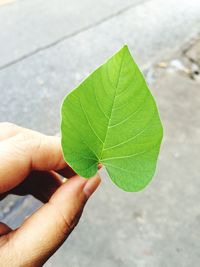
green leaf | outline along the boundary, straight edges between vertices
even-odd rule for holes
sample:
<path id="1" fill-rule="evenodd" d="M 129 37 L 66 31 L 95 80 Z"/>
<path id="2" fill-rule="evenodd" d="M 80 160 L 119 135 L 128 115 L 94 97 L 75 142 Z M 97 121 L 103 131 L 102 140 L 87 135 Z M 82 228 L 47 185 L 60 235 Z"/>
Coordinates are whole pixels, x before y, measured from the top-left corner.
<path id="1" fill-rule="evenodd" d="M 142 189 L 150 182 L 155 171 L 157 159 L 163 134 L 163 131 L 157 108 L 154 100 L 138 67 L 134 61 L 126 45 L 124 47 L 83 81 L 79 86 L 64 98 L 61 111 L 62 117 L 61 129 L 63 154 L 66 161 L 79 175 L 88 178 L 96 175 L 98 163 L 102 163 L 105 167 L 110 177 L 115 184 L 126 191 L 138 191 Z"/>

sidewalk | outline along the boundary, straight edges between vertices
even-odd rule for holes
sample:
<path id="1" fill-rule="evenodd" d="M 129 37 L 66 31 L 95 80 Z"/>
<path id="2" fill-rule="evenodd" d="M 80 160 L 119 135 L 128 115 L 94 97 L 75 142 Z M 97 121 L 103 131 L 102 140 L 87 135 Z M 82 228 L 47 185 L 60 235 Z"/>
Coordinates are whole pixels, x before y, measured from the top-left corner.
<path id="1" fill-rule="evenodd" d="M 200 181 L 199 176 L 200 168 L 200 88 L 199 71 L 200 67 L 199 60 L 199 42 L 195 41 L 190 48 L 169 60 L 159 62 L 153 68 L 148 70 L 147 75 L 151 81 L 151 87 L 158 103 L 165 130 L 164 142 L 162 146 L 156 177 L 147 189 L 137 194 L 128 194 L 121 191 L 112 184 L 103 172 L 103 183 L 97 194 L 86 209 L 82 221 L 70 238 L 45 266 L 60 266 L 83 267 L 87 266 L 104 267 L 172 267 L 177 266 L 186 267 L 190 266 L 199 267 L 200 249 L 200 241 L 199 237 L 200 229 Z"/>
<path id="2" fill-rule="evenodd" d="M 160 0 L 110 1 L 104 0 L 100 2 L 96 0 L 76 1 L 63 0 L 59 1 L 38 0 L 32 1 L 16 0 L 0 7 L 0 30 L 1 34 L 0 51 L 0 120 L 7 120 L 49 134 L 55 134 L 59 132 L 60 116 L 60 104 L 64 95 L 77 85 L 79 81 L 111 55 L 125 42 L 129 43 L 130 49 L 146 76 L 158 104 L 164 126 L 165 133 L 156 175 L 149 187 L 139 193 L 126 193 L 115 187 L 103 170 L 102 173 L 102 186 L 88 203 L 80 223 L 68 240 L 44 266 L 95 267 L 199 267 L 200 253 L 200 178 L 200 91 L 199 72 L 200 66 L 199 55 L 200 51 L 198 38 L 194 39 L 199 29 L 200 2 L 196 0 L 172 0 L 166 1 Z M 40 204 L 29 197 L 17 201 L 11 198 L 0 204 L 0 218 L 12 227 L 17 226 L 25 216 L 33 211 Z"/>

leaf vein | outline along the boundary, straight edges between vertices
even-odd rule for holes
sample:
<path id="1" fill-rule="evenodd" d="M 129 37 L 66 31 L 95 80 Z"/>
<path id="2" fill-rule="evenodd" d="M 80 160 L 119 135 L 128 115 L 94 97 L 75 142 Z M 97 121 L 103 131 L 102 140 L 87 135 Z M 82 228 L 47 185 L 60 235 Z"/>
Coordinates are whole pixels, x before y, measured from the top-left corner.
<path id="1" fill-rule="evenodd" d="M 100 104 L 97 98 L 96 92 L 95 88 L 94 91 L 95 99 L 98 105 L 99 109 L 105 117 L 109 120 L 109 118 L 105 113 L 103 110 L 103 109 Z"/>
<path id="2" fill-rule="evenodd" d="M 120 122 L 113 125 L 109 126 L 109 128 L 112 128 L 122 124 L 128 120 L 133 116 L 139 112 L 144 106 L 147 100 L 149 95 L 147 94 L 145 95 L 145 99 L 142 104 L 143 105 L 139 105 L 139 108 L 138 108 L 127 117 L 123 120 Z"/>
<path id="3" fill-rule="evenodd" d="M 91 129 L 99 140 L 100 140 L 101 143 L 103 143 L 103 142 L 96 132 L 91 124 L 91 123 L 86 113 L 84 108 L 83 107 L 82 102 L 81 104 L 80 98 L 79 98 L 81 109 L 82 107 L 83 113 Z"/>
<path id="4" fill-rule="evenodd" d="M 127 143 L 130 141 L 134 140 L 137 136 L 142 134 L 146 129 L 148 129 L 149 124 L 150 124 L 154 117 L 155 113 L 155 110 L 152 117 L 142 130 L 138 133 L 132 137 L 128 139 L 127 139 L 124 141 L 116 145 L 105 148 L 103 149 L 105 150 L 109 150 L 109 149 L 117 147 Z"/>
<path id="5" fill-rule="evenodd" d="M 148 151 L 141 151 L 143 152 L 139 152 L 134 154 L 124 156 L 116 157 L 106 158 L 100 161 L 102 162 L 110 160 L 120 159 L 132 157 L 136 156 L 140 154 L 143 154 Z"/>
<path id="6" fill-rule="evenodd" d="M 110 123 L 112 116 L 113 109 L 115 101 L 117 90 L 120 78 L 120 74 L 122 69 L 123 61 L 125 52 L 124 52 L 121 59 L 121 62 L 119 70 L 117 84 L 116 82 L 115 94 L 113 98 L 113 101 L 111 109 L 110 117 L 108 123 L 106 132 L 105 137 L 103 144 L 102 150 L 100 158 L 101 159 L 104 149 L 104 147 L 105 145 L 108 132 Z M 106 64 L 106 68 L 108 76 L 109 76 L 108 72 L 108 68 Z"/>

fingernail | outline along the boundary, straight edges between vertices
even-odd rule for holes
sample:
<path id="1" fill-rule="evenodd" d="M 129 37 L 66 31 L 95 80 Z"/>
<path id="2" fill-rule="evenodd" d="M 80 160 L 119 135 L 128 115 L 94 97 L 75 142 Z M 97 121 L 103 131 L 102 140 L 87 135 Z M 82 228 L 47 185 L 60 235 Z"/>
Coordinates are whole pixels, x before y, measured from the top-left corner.
<path id="1" fill-rule="evenodd" d="M 101 179 L 99 175 L 100 174 L 95 174 L 97 175 L 92 178 L 89 178 L 83 189 L 83 191 L 88 198 L 92 195 L 97 188 L 101 181 Z"/>

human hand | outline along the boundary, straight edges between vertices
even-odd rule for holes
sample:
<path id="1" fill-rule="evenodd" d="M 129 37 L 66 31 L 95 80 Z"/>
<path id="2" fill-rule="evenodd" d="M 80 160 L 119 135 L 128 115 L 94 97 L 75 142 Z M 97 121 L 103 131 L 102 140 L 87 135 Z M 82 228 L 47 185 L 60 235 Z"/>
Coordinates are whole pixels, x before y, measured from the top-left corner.
<path id="1" fill-rule="evenodd" d="M 11 193 L 22 195 L 31 194 L 38 199 L 45 203 L 41 208 L 23 222 L 19 229 L 13 230 L 7 225 L 0 223 L 0 266 L 18 267 L 19 266 L 41 266 L 62 244 L 74 228 L 78 222 L 85 204 L 87 200 L 96 189 L 100 182 L 100 178 L 98 174 L 93 178 L 87 180 L 76 175 L 64 161 L 62 155 L 60 141 L 58 137 L 47 136 L 9 123 L 0 123 L 0 199 Z M 63 183 L 58 173 L 70 179 Z"/>

